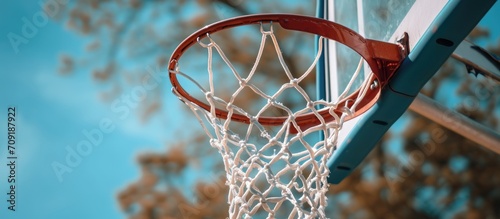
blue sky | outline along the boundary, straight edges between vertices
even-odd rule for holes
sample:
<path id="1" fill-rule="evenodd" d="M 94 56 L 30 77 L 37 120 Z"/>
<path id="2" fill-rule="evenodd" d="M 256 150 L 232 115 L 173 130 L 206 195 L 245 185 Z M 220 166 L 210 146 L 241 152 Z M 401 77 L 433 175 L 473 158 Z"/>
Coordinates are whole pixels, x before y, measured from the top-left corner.
<path id="1" fill-rule="evenodd" d="M 135 156 L 139 150 L 164 150 L 165 127 L 157 122 L 142 124 L 133 113 L 123 119 L 111 110 L 109 104 L 100 100 L 96 85 L 88 72 L 78 72 L 64 77 L 57 73 L 59 56 L 63 53 L 77 55 L 82 54 L 86 39 L 65 29 L 61 24 L 51 21 L 37 28 L 37 33 L 29 39 L 27 44 L 20 44 L 16 53 L 6 36 L 11 32 L 22 35 L 23 17 L 30 18 L 41 10 L 37 4 L 7 3 L 11 5 L 1 9 L 3 18 L 0 22 L 0 35 L 4 36 L 0 42 L 0 57 L 2 61 L 0 106 L 3 112 L 0 121 L 6 125 L 7 108 L 11 106 L 16 107 L 17 163 L 17 182 L 16 213 L 7 212 L 7 205 L 5 201 L 0 202 L 0 218 L 120 218 L 122 214 L 118 210 L 115 198 L 116 192 L 138 177 L 138 169 L 135 163 Z M 95 145 L 89 155 L 82 157 L 82 161 L 74 167 L 71 173 L 62 174 L 61 182 L 52 168 L 53 161 L 65 164 L 68 146 L 74 150 L 80 142 L 88 140 L 83 131 L 97 130 L 101 120 L 111 120 L 116 128 L 112 132 L 103 134 L 102 143 Z M 0 152 L 0 200 L 6 200 L 8 189 L 6 167 L 6 147 L 3 143 Z M 5 138 L 6 126 L 2 126 L 2 142 L 6 142 Z"/>
<path id="2" fill-rule="evenodd" d="M 88 43 L 86 38 L 69 31 L 62 25 L 53 21 L 39 27 L 33 37 L 27 38 L 28 43 L 19 45 L 17 54 L 6 36 L 10 33 L 22 34 L 23 18 L 31 18 L 40 11 L 40 6 L 33 1 L 9 1 L 0 10 L 2 17 L 0 21 L 0 58 L 1 62 L 0 83 L 0 124 L 6 124 L 7 107 L 16 107 L 16 144 L 17 166 L 16 173 L 17 181 L 16 212 L 7 212 L 7 188 L 6 147 L 6 125 L 0 125 L 0 201 L 0 218 L 122 218 L 115 197 L 117 192 L 139 176 L 139 171 L 135 163 L 135 157 L 139 151 L 162 151 L 166 149 L 165 143 L 172 139 L 173 135 L 166 134 L 169 128 L 165 121 L 172 121 L 170 117 L 153 119 L 143 125 L 134 113 L 122 118 L 111 109 L 110 103 L 101 101 L 96 84 L 87 71 L 78 71 L 65 77 L 57 73 L 59 56 L 64 53 L 78 56 L 84 53 L 84 45 Z M 52 166 L 55 161 L 64 164 L 69 149 L 75 151 L 79 143 L 90 140 L 82 132 L 96 130 L 103 132 L 101 142 L 93 146 L 88 155 L 83 156 L 79 164 L 72 167 L 72 172 L 63 174 L 60 181 Z M 500 5 L 497 3 L 481 24 L 490 28 L 497 27 Z M 110 121 L 109 127 L 115 127 L 108 133 L 104 133 L 100 127 L 101 121 Z M 491 29 L 492 36 L 497 39 L 500 35 L 500 28 Z M 174 104 L 176 110 L 180 109 L 180 104 Z M 167 81 L 163 81 L 163 86 L 168 86 Z M 168 96 L 168 101 L 177 99 Z"/>

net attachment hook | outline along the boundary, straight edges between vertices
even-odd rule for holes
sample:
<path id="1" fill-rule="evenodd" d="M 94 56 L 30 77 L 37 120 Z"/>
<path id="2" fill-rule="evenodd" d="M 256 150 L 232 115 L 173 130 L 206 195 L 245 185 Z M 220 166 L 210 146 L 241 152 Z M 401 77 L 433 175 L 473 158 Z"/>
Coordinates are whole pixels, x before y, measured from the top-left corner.
<path id="1" fill-rule="evenodd" d="M 260 23 L 260 32 L 265 35 L 269 35 L 274 33 L 273 26 L 273 21 L 270 21 L 269 23 L 270 29 L 266 31 L 265 29 L 264 31 L 264 24 L 261 20 Z"/>
<path id="2" fill-rule="evenodd" d="M 214 46 L 214 42 L 210 35 L 210 33 L 206 33 L 206 38 L 208 38 L 210 42 L 208 44 L 204 43 L 201 41 L 201 37 L 197 37 L 196 41 L 197 41 L 198 44 L 205 48 L 213 47 Z"/>

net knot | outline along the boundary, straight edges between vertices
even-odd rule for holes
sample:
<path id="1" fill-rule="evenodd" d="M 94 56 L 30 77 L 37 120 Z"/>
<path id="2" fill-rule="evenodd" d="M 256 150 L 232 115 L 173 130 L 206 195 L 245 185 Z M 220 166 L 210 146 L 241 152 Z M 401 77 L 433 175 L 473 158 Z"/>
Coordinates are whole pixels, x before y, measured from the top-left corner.
<path id="1" fill-rule="evenodd" d="M 262 129 L 261 134 L 260 136 L 264 138 L 270 138 L 270 136 L 268 132 L 264 130 L 263 131 Z"/>
<path id="2" fill-rule="evenodd" d="M 273 137 L 269 139 L 269 144 L 274 145 L 278 144 L 278 142 L 276 138 L 274 137 Z"/>
<path id="3" fill-rule="evenodd" d="M 231 103 L 227 103 L 226 108 L 228 111 L 232 111 L 233 109 L 233 104 Z"/>
<path id="4" fill-rule="evenodd" d="M 240 147 L 245 148 L 246 146 L 246 142 L 242 140 L 241 139 L 238 143 Z"/>
<path id="5" fill-rule="evenodd" d="M 211 143 L 209 144 L 215 147 L 217 147 L 219 145 L 219 141 L 215 139 L 210 139 L 209 143 Z"/>
<path id="6" fill-rule="evenodd" d="M 207 100 L 209 100 L 213 99 L 213 93 L 209 91 L 205 93 L 205 96 Z"/>
<path id="7" fill-rule="evenodd" d="M 247 81 L 244 79 L 240 80 L 239 83 L 240 87 L 245 87 L 247 85 Z"/>
<path id="8" fill-rule="evenodd" d="M 314 109 L 314 102 L 313 101 L 309 101 L 307 104 L 307 108 Z"/>
<path id="9" fill-rule="evenodd" d="M 267 98 L 267 100 L 268 104 L 275 105 L 277 103 L 275 98 L 274 97 L 271 97 Z"/>
<path id="10" fill-rule="evenodd" d="M 267 203 L 267 199 L 263 197 L 262 196 L 259 200 L 259 202 L 263 203 L 261 204 Z"/>
<path id="11" fill-rule="evenodd" d="M 251 124 L 256 124 L 258 121 L 258 119 L 254 116 L 250 116 L 249 119 Z"/>
<path id="12" fill-rule="evenodd" d="M 232 157 L 231 154 L 226 153 L 222 155 L 223 159 L 224 160 L 228 160 Z"/>

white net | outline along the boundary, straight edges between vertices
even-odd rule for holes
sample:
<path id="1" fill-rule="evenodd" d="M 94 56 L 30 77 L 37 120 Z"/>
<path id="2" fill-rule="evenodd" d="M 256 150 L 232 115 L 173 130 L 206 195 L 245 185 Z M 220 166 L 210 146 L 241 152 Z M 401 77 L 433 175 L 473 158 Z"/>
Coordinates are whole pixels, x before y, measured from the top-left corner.
<path id="1" fill-rule="evenodd" d="M 338 102 L 328 102 L 321 100 L 312 100 L 299 84 L 306 77 L 313 71 L 316 64 L 321 55 L 323 40 L 320 36 L 318 52 L 311 66 L 298 78 L 293 77 L 283 58 L 271 25 L 270 31 L 265 31 L 261 24 L 262 37 L 255 64 L 246 77 L 242 77 L 226 56 L 219 45 L 209 36 L 210 43 L 198 43 L 208 51 L 208 63 L 209 87 L 205 88 L 189 76 L 181 72 L 178 67 L 169 73 L 181 75 L 192 82 L 205 94 L 206 100 L 212 108 L 207 111 L 173 91 L 194 113 L 209 137 L 211 146 L 217 149 L 223 158 L 229 191 L 228 197 L 230 218 L 326 218 L 325 211 L 327 204 L 326 194 L 328 190 L 327 178 L 330 173 L 326 162 L 335 149 L 338 134 L 346 117 L 353 114 L 359 101 L 369 89 L 367 85 L 362 86 L 358 96 L 351 107 L 339 106 Z M 275 93 L 267 94 L 251 82 L 265 47 L 266 38 L 270 38 L 289 82 L 282 85 Z M 233 93 L 228 102 L 214 95 L 216 87 L 212 67 L 212 58 L 214 50 L 218 53 L 239 83 L 239 88 Z M 254 115 L 235 105 L 234 101 L 243 89 L 248 88 L 266 100 L 266 104 Z M 286 121 L 274 130 L 259 123 L 259 119 L 265 111 L 273 106 L 287 112 Z M 294 89 L 300 93 L 306 104 L 302 110 L 293 111 L 288 107 L 276 100 L 288 89 Z M 302 131 L 294 119 L 307 113 L 314 113 L 322 123 L 320 124 Z M 250 119 L 249 124 L 245 124 L 246 134 L 238 134 L 230 128 L 234 122 L 230 117 L 234 114 L 244 115 Z M 335 120 L 327 123 L 318 113 L 318 107 L 328 107 Z M 361 70 L 362 60 L 345 91 L 336 100 L 341 100 L 347 96 L 355 78 Z M 228 114 L 226 118 L 218 118 L 216 114 L 216 106 L 224 106 Z M 325 138 L 319 141 L 317 136 L 306 138 L 313 133 L 321 133 Z M 298 133 L 289 132 L 293 128 L 297 129 Z M 343 112 L 339 117 L 334 110 Z M 250 139 L 259 138 L 257 142 Z M 210 123 L 211 129 L 205 125 Z"/>

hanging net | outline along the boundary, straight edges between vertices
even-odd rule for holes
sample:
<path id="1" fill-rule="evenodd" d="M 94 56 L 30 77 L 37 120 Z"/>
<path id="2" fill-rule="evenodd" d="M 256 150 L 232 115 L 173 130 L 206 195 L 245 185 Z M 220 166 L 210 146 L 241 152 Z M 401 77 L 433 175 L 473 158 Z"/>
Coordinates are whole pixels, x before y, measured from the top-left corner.
<path id="1" fill-rule="evenodd" d="M 191 76 L 182 72 L 177 62 L 178 57 L 172 59 L 169 73 L 174 85 L 173 91 L 192 111 L 210 139 L 210 145 L 218 150 L 223 161 L 229 189 L 228 199 L 229 205 L 229 218 L 326 218 L 325 209 L 327 205 L 328 178 L 329 172 L 327 162 L 336 148 L 338 135 L 345 121 L 358 114 L 360 106 L 365 107 L 377 94 L 372 94 L 374 89 L 379 89 L 380 83 L 374 75 L 366 78 L 364 83 L 354 92 L 350 92 L 355 79 L 359 74 L 365 59 L 361 59 L 358 66 L 346 88 L 332 103 L 310 97 L 301 85 L 303 80 L 314 72 L 315 67 L 322 54 L 323 37 L 318 37 L 317 52 L 313 61 L 307 70 L 295 78 L 285 62 L 272 25 L 267 28 L 260 24 L 261 41 L 254 63 L 249 72 L 240 72 L 216 41 L 206 32 L 203 43 L 197 36 L 194 43 L 205 50 L 208 56 L 208 85 L 204 86 Z M 272 44 L 287 80 L 271 93 L 260 87 L 259 80 L 255 80 L 257 68 L 262 59 L 266 44 Z M 227 66 L 238 85 L 229 98 L 218 96 L 216 91 L 224 81 L 217 79 L 214 64 L 214 54 L 221 58 L 223 64 Z M 237 104 L 235 100 L 242 97 L 244 90 L 253 92 L 265 101 L 259 110 L 252 112 Z M 203 95 L 203 101 L 193 98 L 178 85 L 177 77 L 181 77 L 194 85 Z M 290 90 L 296 92 L 295 98 L 301 98 L 304 105 L 296 110 L 279 101 Z M 285 114 L 278 117 L 269 117 L 264 114 L 270 109 L 278 109 Z M 320 141 L 318 134 L 323 136 Z"/>

